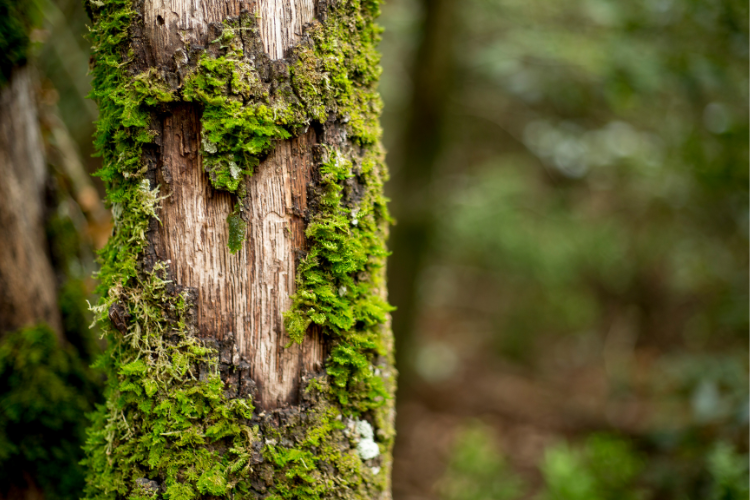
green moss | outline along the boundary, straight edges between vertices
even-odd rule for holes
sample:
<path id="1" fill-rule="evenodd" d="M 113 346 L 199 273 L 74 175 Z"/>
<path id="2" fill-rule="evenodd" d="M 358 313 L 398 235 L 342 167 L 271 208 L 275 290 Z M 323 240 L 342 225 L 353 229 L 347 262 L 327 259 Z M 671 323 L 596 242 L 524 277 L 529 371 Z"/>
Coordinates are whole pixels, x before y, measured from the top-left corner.
<path id="1" fill-rule="evenodd" d="M 384 244 L 387 216 L 382 189 L 383 174 L 381 156 L 374 151 L 363 158 L 356 177 L 366 186 L 363 198 L 357 203 L 350 202 L 351 208 L 344 201 L 344 181 L 355 177 L 352 162 L 336 150 L 328 150 L 320 167 L 320 189 L 319 209 L 308 225 L 306 234 L 311 244 L 309 252 L 299 265 L 297 273 L 297 291 L 293 298 L 293 307 L 284 314 L 286 329 L 293 340 L 301 342 L 310 323 L 319 324 L 334 342 L 326 370 L 332 379 L 332 391 L 343 406 L 361 412 L 380 407 L 388 395 L 381 377 L 372 370 L 372 355 L 389 356 L 389 351 L 382 341 L 382 327 L 391 308 L 383 298 L 385 260 L 387 256 Z"/>
<path id="2" fill-rule="evenodd" d="M 377 47 L 382 29 L 372 21 L 379 13 L 379 1 L 353 1 L 331 10 L 325 23 L 314 25 L 308 33 L 313 43 L 299 46 L 292 53 L 293 62 L 290 67 L 291 84 L 311 119 L 323 124 L 331 114 L 346 125 L 348 136 L 362 145 L 375 145 L 380 139 L 381 132 L 378 119 L 383 104 L 376 89 L 381 70 L 379 64 L 380 59 Z"/>
<path id="3" fill-rule="evenodd" d="M 95 24 L 91 31 L 92 53 L 95 63 L 92 69 L 92 91 L 90 97 L 98 103 L 99 115 L 94 144 L 103 164 L 97 175 L 102 178 L 107 189 L 107 200 L 112 206 L 115 224 L 112 236 L 100 254 L 102 266 L 99 275 L 98 293 L 104 297 L 113 287 L 126 283 L 137 275 L 138 259 L 146 244 L 145 234 L 151 218 L 156 216 L 156 205 L 159 201 L 158 188 L 152 188 L 144 175 L 147 170 L 142 161 L 142 147 L 152 142 L 152 134 L 148 127 L 150 120 L 149 105 L 154 105 L 160 100 L 153 96 L 164 96 L 160 84 L 155 91 L 141 78 L 135 78 L 127 73 L 129 31 L 134 15 L 130 0 L 111 0 L 95 8 Z"/>
<path id="4" fill-rule="evenodd" d="M 193 498 L 198 494 L 210 493 L 236 477 L 232 470 L 240 468 L 246 450 L 257 438 L 248 423 L 253 411 L 252 403 L 243 399 L 228 399 L 224 396 L 215 353 L 189 334 L 188 295 L 169 292 L 163 264 L 129 287 L 111 290 L 108 299 L 93 309 L 103 321 L 110 309 L 124 303 L 131 321 L 123 335 L 112 336 L 108 356 L 100 358 L 100 365 L 110 373 L 107 405 L 99 409 L 87 443 L 88 456 L 85 462 L 92 476 L 86 492 L 89 498 L 114 498 L 126 496 L 137 489 L 137 482 L 144 478 L 157 480 L 169 498 Z"/>
<path id="5" fill-rule="evenodd" d="M 137 20 L 129 0 L 112 0 L 95 3 L 93 96 L 101 108 L 95 145 L 103 159 L 101 173 L 115 217 L 114 234 L 101 254 L 100 301 L 93 309 L 110 345 L 98 364 L 109 373 L 108 403 L 97 410 L 87 446 L 88 485 L 85 498 L 164 498 L 190 500 L 198 497 L 373 498 L 386 488 L 393 433 L 391 396 L 394 383 L 384 288 L 385 239 L 389 220 L 382 191 L 386 173 L 380 146 L 377 43 L 380 29 L 374 24 L 379 2 L 352 1 L 328 7 L 324 23 L 314 23 L 300 44 L 290 50 L 285 62 L 271 62 L 262 52 L 254 16 L 227 21 L 221 34 L 188 70 L 182 87 L 173 91 L 154 70 L 134 75 L 129 70 L 129 27 Z M 257 415 L 250 400 L 227 396 L 221 374 L 236 368 L 220 364 L 217 349 L 196 339 L 191 295 L 168 281 L 166 264 L 157 263 L 150 271 L 142 265 L 149 222 L 156 217 L 161 192 L 147 180 L 143 149 L 155 140 L 150 124 L 157 111 L 181 100 L 202 106 L 202 161 L 214 187 L 235 194 L 240 200 L 228 218 L 230 251 L 237 252 L 246 236 L 241 212 L 245 181 L 278 141 L 293 137 L 309 126 L 323 127 L 332 124 L 357 147 L 325 146 L 320 150 L 319 183 L 314 188 L 306 233 L 310 249 L 297 270 L 298 291 L 284 320 L 292 340 L 301 342 L 308 327 L 314 322 L 333 345 L 324 376 L 307 380 L 300 411 Z M 366 462 L 359 457 L 353 418 L 371 420 L 382 455 Z"/>
<path id="6" fill-rule="evenodd" d="M 259 156 L 270 152 L 275 140 L 287 139 L 292 135 L 282 126 L 291 120 L 287 106 L 272 107 L 267 87 L 262 84 L 256 68 L 245 61 L 239 36 L 235 34 L 240 29 L 229 24 L 225 27 L 224 34 L 215 43 L 221 43 L 226 53 L 218 57 L 212 57 L 205 53 L 201 56 L 196 69 L 186 80 L 183 93 L 185 101 L 201 103 L 204 107 L 201 121 L 202 127 L 202 148 L 204 169 L 209 173 L 214 187 L 234 193 L 259 162 Z M 246 16 L 245 20 L 255 21 L 253 17 Z M 278 114 L 278 109 L 286 111 Z"/>
<path id="7" fill-rule="evenodd" d="M 326 379 L 313 379 L 307 387 L 306 396 L 314 403 L 307 412 L 279 427 L 267 425 L 263 428 L 266 438 L 263 455 L 267 462 L 274 467 L 268 477 L 268 498 L 279 499 L 292 499 L 296 498 L 315 499 L 335 497 L 356 498 L 377 498 L 386 488 L 386 469 L 365 467 L 356 450 L 356 444 L 359 440 L 353 420 L 343 418 L 339 407 L 328 400 L 329 393 Z M 294 446 L 283 445 L 284 436 L 291 436 Z"/>
<path id="8" fill-rule="evenodd" d="M 241 204 L 238 203 L 233 211 L 227 218 L 229 229 L 228 247 L 233 254 L 240 250 L 245 239 L 246 235 L 246 224 L 241 215 Z"/>

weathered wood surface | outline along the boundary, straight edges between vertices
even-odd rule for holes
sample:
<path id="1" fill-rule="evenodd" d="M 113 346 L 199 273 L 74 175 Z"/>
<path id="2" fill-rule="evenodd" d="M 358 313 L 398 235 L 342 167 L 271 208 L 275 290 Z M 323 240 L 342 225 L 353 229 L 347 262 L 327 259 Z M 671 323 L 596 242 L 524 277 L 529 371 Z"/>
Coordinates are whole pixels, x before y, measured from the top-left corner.
<path id="1" fill-rule="evenodd" d="M 231 194 L 214 191 L 200 164 L 200 112 L 195 106 L 182 104 L 174 107 L 161 124 L 160 150 L 157 154 L 158 176 L 163 195 L 168 195 L 160 214 L 161 225 L 154 246 L 158 259 L 168 261 L 173 278 L 178 285 L 197 289 L 198 326 L 201 336 L 223 341 L 233 338 L 237 350 L 231 361 L 238 366 L 249 366 L 250 375 L 256 386 L 255 403 L 266 410 L 295 403 L 301 378 L 304 373 L 321 369 L 325 354 L 322 339 L 315 331 L 309 333 L 303 344 L 287 347 L 290 337 L 284 332 L 282 313 L 290 308 L 298 255 L 305 250 L 304 213 L 307 207 L 307 187 L 312 175 L 312 148 L 317 139 L 312 129 L 301 137 L 278 143 L 273 153 L 259 165 L 247 185 L 247 238 L 241 251 L 234 255 L 229 252 L 227 218 L 237 200 Z M 144 16 L 146 36 L 153 61 L 170 68 L 187 40 L 203 45 L 208 41 L 208 25 L 239 14 L 243 9 L 257 12 L 260 18 L 259 29 L 265 49 L 272 59 L 278 59 L 297 40 L 304 24 L 312 20 L 314 9 L 313 0 L 267 0 L 256 2 L 233 0 L 146 0 Z"/>
<path id="2" fill-rule="evenodd" d="M 283 59 L 285 49 L 292 46 L 302 32 L 303 26 L 313 20 L 315 11 L 314 0 L 144 0 L 144 24 L 147 38 L 151 44 L 156 61 L 161 66 L 170 64 L 174 59 L 176 49 L 184 48 L 184 43 L 190 42 L 202 45 L 206 43 L 210 24 L 222 22 L 226 18 L 238 16 L 243 10 L 254 12 L 259 16 L 259 29 L 265 52 L 273 59 Z"/>
<path id="3" fill-rule="evenodd" d="M 61 322 L 57 305 L 56 280 L 49 258 L 44 223 L 45 184 L 47 177 L 43 146 L 34 94 L 32 71 L 29 67 L 14 68 L 10 81 L 0 89 L 0 334 L 43 321 L 60 333 Z"/>

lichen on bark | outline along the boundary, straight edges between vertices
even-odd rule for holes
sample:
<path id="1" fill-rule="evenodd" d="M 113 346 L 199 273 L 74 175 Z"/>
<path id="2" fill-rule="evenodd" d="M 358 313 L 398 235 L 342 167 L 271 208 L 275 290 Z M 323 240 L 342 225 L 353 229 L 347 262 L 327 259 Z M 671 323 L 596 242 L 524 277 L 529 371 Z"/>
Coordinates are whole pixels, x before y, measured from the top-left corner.
<path id="1" fill-rule="evenodd" d="M 205 47 L 179 53 L 180 84 L 155 68 L 134 72 L 132 34 L 140 19 L 138 4 L 127 0 L 92 1 L 94 59 L 92 95 L 101 110 L 95 142 L 104 164 L 98 175 L 104 180 L 115 217 L 115 230 L 101 255 L 100 302 L 92 307 L 110 345 L 98 364 L 108 372 L 108 402 L 96 412 L 87 445 L 87 499 L 119 498 L 189 500 L 202 497 L 263 498 L 376 498 L 389 496 L 390 451 L 393 439 L 393 395 L 395 380 L 384 278 L 388 216 L 382 187 L 387 175 L 380 144 L 378 80 L 379 1 L 318 2 L 319 20 L 309 24 L 283 60 L 271 61 L 261 48 L 255 15 L 248 13 L 213 28 L 218 35 Z M 243 238 L 242 217 L 246 181 L 278 141 L 297 136 L 309 127 L 319 128 L 324 138 L 316 148 L 316 182 L 309 186 L 311 202 L 306 218 L 307 254 L 299 260 L 292 310 L 285 312 L 285 326 L 292 340 L 300 343 L 311 324 L 321 329 L 331 348 L 324 372 L 306 377 L 298 406 L 266 412 L 255 408 L 248 392 L 234 390 L 223 375 L 234 368 L 220 344 L 198 338 L 194 296 L 171 280 L 167 263 L 144 264 L 148 243 L 146 233 L 164 195 L 149 179 L 145 151 L 156 139 L 151 125 L 157 113 L 180 101 L 201 106 L 201 157 L 214 189 L 235 193 L 238 204 L 228 219 L 212 223 L 229 225 L 231 251 L 236 251 Z M 373 436 L 361 435 L 370 425 Z"/>

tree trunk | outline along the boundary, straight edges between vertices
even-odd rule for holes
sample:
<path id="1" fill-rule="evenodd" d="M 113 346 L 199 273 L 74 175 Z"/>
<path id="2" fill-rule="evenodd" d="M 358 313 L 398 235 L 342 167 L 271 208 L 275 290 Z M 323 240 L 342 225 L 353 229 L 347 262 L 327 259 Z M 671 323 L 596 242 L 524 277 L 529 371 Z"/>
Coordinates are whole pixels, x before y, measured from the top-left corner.
<path id="1" fill-rule="evenodd" d="M 34 88 L 31 67 L 23 66 L 13 70 L 7 83 L 0 88 L 0 188 L 0 335 L 44 321 L 60 335 L 61 323 L 57 300 L 57 286 L 53 269 L 48 256 L 48 248 L 44 225 L 46 169 L 43 144 L 34 94 Z"/>
<path id="2" fill-rule="evenodd" d="M 377 1 L 243 0 L 113 0 L 89 3 L 94 24 L 94 93 L 101 110 L 96 143 L 103 160 L 102 172 L 115 218 L 115 230 L 103 254 L 99 305 L 94 308 L 111 344 L 101 363 L 109 373 L 108 403 L 97 415 L 87 443 L 88 498 L 163 497 L 177 500 L 201 497 L 272 498 L 389 497 L 395 375 L 384 277 L 388 218 L 381 187 L 386 177 L 379 127 Z"/>
<path id="3" fill-rule="evenodd" d="M 13 67 L 8 75 L 0 75 L 0 275 L 0 337 L 6 350 L 8 339 L 16 331 L 42 323 L 49 325 L 59 337 L 61 333 L 61 321 L 57 301 L 57 286 L 53 269 L 48 254 L 48 247 L 45 232 L 45 186 L 47 178 L 43 144 L 35 98 L 33 71 L 29 66 Z M 42 499 L 44 494 L 32 474 L 23 466 L 28 466 L 21 453 L 14 450 L 5 452 L 13 460 L 0 464 L 13 469 L 14 474 L 0 474 L 0 493 L 4 498 L 24 500 Z M 0 369 L 0 397 L 3 409 L 7 409 L 15 396 L 3 382 L 7 375 Z M 4 434 L 15 424 L 12 418 L 0 418 L 0 431 Z M 20 441 L 19 436 L 9 436 L 10 449 Z"/>
<path id="4" fill-rule="evenodd" d="M 394 197 L 394 213 L 398 223 L 393 229 L 391 246 L 395 255 L 389 260 L 389 281 L 393 292 L 391 298 L 398 309 L 394 314 L 393 328 L 396 333 L 397 364 L 403 376 L 400 391 L 407 390 L 412 376 L 414 348 L 414 334 L 419 306 L 418 284 L 433 237 L 435 223 L 434 219 L 433 178 L 444 141 L 443 137 L 455 63 L 452 51 L 456 28 L 457 0 L 421 0 L 423 17 L 421 37 L 412 71 L 413 90 L 407 124 L 393 161 L 396 165 L 393 181 L 389 187 Z"/>

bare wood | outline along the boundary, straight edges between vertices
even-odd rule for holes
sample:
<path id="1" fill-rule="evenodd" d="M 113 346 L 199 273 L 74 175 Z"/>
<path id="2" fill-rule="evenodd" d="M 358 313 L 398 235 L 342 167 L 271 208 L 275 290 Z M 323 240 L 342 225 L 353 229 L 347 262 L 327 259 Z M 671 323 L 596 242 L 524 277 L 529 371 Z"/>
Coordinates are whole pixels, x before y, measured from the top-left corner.
<path id="1" fill-rule="evenodd" d="M 265 50 L 272 59 L 279 59 L 283 58 L 285 50 L 293 45 L 302 33 L 304 25 L 313 20 L 315 12 L 314 0 L 260 0 L 258 12 L 260 19 L 260 34 Z"/>
<path id="2" fill-rule="evenodd" d="M 33 81 L 30 68 L 15 68 L 8 84 L 0 90 L 0 333 L 45 321 L 60 334 L 61 324 L 57 302 L 55 277 L 47 252 L 47 244 L 44 228 L 44 187 L 47 175 L 36 105 L 33 95 Z"/>
<path id="3" fill-rule="evenodd" d="M 215 191 L 200 166 L 199 147 L 199 122 L 191 107 L 183 104 L 164 122 L 162 182 L 169 197 L 164 203 L 161 213 L 159 258 L 168 262 L 174 279 L 180 285 L 198 289 L 198 326 L 201 336 L 224 340 L 233 336 L 238 350 L 234 365 L 246 360 L 250 365 L 250 375 L 258 386 L 257 398 L 267 409 L 293 402 L 302 372 L 320 370 L 324 354 L 321 339 L 312 332 L 302 346 L 296 345 L 284 348 L 290 341 L 283 328 L 282 312 L 289 309 L 295 284 L 296 253 L 305 249 L 304 222 L 301 216 L 307 206 L 306 186 L 311 179 L 313 131 L 294 140 L 281 142 L 248 183 L 248 238 L 241 251 L 234 255 L 229 252 L 226 218 L 232 212 L 235 201 L 229 193 Z"/>
<path id="4" fill-rule="evenodd" d="M 314 0 L 145 0 L 144 9 L 144 22 L 147 37 L 154 49 L 156 63 L 161 66 L 168 65 L 175 59 L 175 48 L 183 48 L 183 43 L 196 43 L 202 46 L 207 40 L 209 24 L 220 22 L 229 17 L 236 17 L 244 10 L 255 12 L 259 18 L 260 35 L 265 50 L 272 59 L 282 59 L 286 49 L 292 46 L 302 32 L 303 26 L 313 20 L 315 11 Z"/>
<path id="5" fill-rule="evenodd" d="M 176 284 L 197 289 L 198 295 L 198 325 L 201 336 L 222 340 L 233 338 L 237 349 L 234 364 L 249 363 L 251 376 L 257 387 L 255 403 L 267 409 L 295 403 L 301 378 L 304 373 L 321 369 L 325 354 L 322 339 L 316 331 L 311 331 L 302 346 L 295 345 L 285 348 L 290 339 L 284 331 L 282 313 L 291 307 L 290 295 L 294 292 L 297 255 L 305 250 L 304 221 L 302 217 L 307 207 L 307 187 L 312 175 L 312 148 L 317 140 L 312 130 L 301 137 L 278 143 L 273 153 L 259 165 L 247 185 L 247 242 L 235 256 L 229 252 L 226 220 L 236 201 L 228 194 L 214 191 L 201 167 L 199 154 L 200 126 L 197 109 L 188 105 L 178 105 L 163 123 L 160 158 L 162 182 L 169 197 L 164 203 L 160 216 L 162 223 L 155 246 L 158 258 L 169 262 Z M 312 20 L 314 9 L 313 0 L 264 0 L 258 3 L 211 0 L 196 2 L 184 0 L 146 0 L 146 31 L 156 61 L 169 62 L 182 47 L 181 38 L 192 37 L 204 44 L 209 22 L 217 22 L 246 8 L 257 9 L 263 43 L 271 58 L 278 59 L 297 39 L 304 24 Z"/>
<path id="6" fill-rule="evenodd" d="M 184 44 L 204 45 L 207 41 L 209 25 L 220 22 L 226 18 L 238 16 L 242 10 L 249 10 L 254 2 L 246 0 L 144 0 L 144 24 L 146 37 L 151 45 L 151 54 L 154 58 L 154 62 L 161 67 L 171 67 L 176 58 L 184 57 Z M 175 53 L 181 49 L 182 53 Z"/>

